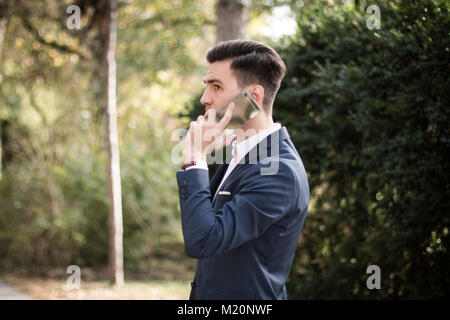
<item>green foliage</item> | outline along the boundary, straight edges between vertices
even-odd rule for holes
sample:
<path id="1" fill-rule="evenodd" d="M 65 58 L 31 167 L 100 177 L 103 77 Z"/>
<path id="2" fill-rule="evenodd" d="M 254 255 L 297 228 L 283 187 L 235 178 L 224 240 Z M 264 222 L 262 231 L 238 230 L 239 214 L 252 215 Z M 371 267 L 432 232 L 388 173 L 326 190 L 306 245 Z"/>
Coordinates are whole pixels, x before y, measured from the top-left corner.
<path id="1" fill-rule="evenodd" d="M 347 5 L 312 6 L 299 17 L 299 33 L 283 51 L 283 58 L 287 61 L 288 73 L 275 103 L 274 118 L 287 126 L 305 164 L 312 192 L 311 205 L 288 285 L 290 298 L 432 298 L 448 296 L 450 285 L 448 250 L 449 246 L 449 148 L 450 144 L 449 123 L 450 88 L 448 63 L 450 45 L 448 35 L 450 20 L 448 2 L 424 0 L 420 1 L 378 1 L 381 11 L 381 29 L 369 30 L 366 25 L 367 16 L 363 7 Z M 381 290 L 368 290 L 366 286 L 366 268 L 373 264 L 381 267 Z"/>
<path id="2" fill-rule="evenodd" d="M 99 68 L 97 58 L 99 43 L 95 3 L 79 1 L 82 11 L 81 30 L 68 30 L 65 25 L 67 3 L 53 0 L 15 4 L 10 1 L 6 7 L 8 20 L 0 63 L 0 120 L 8 121 L 8 129 L 1 133 L 9 140 L 10 162 L 2 168 L 0 182 L 0 269 L 21 267 L 36 268 L 66 267 L 71 264 L 94 267 L 106 266 L 108 253 L 108 222 L 109 199 L 107 186 L 106 153 L 104 143 L 104 120 L 101 116 L 100 87 L 97 75 Z M 169 114 L 181 109 L 185 101 L 190 98 L 189 87 L 190 79 L 198 70 L 193 50 L 209 44 L 201 34 L 209 8 L 190 1 L 142 1 L 120 3 L 118 15 L 118 39 L 117 50 L 118 76 L 117 101 L 121 164 L 125 269 L 143 269 L 150 255 L 164 242 L 180 241 L 181 226 L 179 220 L 178 194 L 174 175 L 178 168 L 171 158 L 172 147 L 171 133 L 179 124 Z M 201 46 L 196 45 L 199 40 L 204 41 Z"/>
<path id="3" fill-rule="evenodd" d="M 71 264 L 77 264 L 81 266 L 98 267 L 107 264 L 108 244 L 108 193 L 106 179 L 106 155 L 101 145 L 88 130 L 85 140 L 72 141 L 66 146 L 56 146 L 64 157 L 45 162 L 39 155 L 25 161 L 15 162 L 8 167 L 0 181 L 0 240 L 2 244 L 0 250 L 1 267 L 8 268 L 23 266 L 32 266 L 38 270 L 54 266 L 66 267 Z M 179 241 L 178 201 L 176 183 L 172 177 L 177 167 L 170 162 L 169 133 L 159 133 L 158 130 L 146 128 L 140 132 L 133 132 L 132 136 L 124 134 L 121 142 L 122 148 L 122 160 L 121 164 L 124 225 L 124 244 L 125 264 L 128 270 L 140 269 L 145 262 L 145 258 L 160 246 L 163 241 Z M 40 142 L 41 153 L 47 155 L 53 151 L 54 146 Z"/>
<path id="4" fill-rule="evenodd" d="M 192 51 L 194 45 L 198 45 L 193 39 L 200 38 L 204 31 L 203 29 L 208 22 L 209 16 L 214 13 L 207 10 L 210 6 L 198 1 L 183 0 L 174 2 L 162 0 L 153 1 L 139 0 L 132 4 L 125 5 L 119 12 L 118 50 L 119 54 L 118 63 L 124 68 L 120 68 L 119 80 L 132 76 L 141 75 L 145 80 L 156 81 L 162 81 L 157 76 L 158 72 L 165 70 L 175 71 L 177 75 L 189 75 L 196 71 L 196 65 Z"/>

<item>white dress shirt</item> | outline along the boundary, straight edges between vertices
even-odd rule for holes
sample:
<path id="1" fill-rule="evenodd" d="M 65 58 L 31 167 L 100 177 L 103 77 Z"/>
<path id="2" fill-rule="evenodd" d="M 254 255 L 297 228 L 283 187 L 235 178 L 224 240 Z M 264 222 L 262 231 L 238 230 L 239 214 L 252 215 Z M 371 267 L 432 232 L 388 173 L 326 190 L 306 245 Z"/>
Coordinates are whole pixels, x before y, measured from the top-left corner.
<path id="1" fill-rule="evenodd" d="M 261 131 L 254 135 L 238 143 L 233 139 L 232 146 L 232 158 L 230 163 L 224 176 L 223 177 L 221 182 L 216 191 L 216 194 L 226 179 L 231 173 L 236 166 L 245 155 L 249 152 L 260 142 L 269 135 L 281 128 L 281 123 L 275 123 L 272 127 Z M 201 161 L 196 164 L 196 165 L 188 167 L 186 170 L 193 169 L 203 169 L 208 170 L 207 162 Z"/>

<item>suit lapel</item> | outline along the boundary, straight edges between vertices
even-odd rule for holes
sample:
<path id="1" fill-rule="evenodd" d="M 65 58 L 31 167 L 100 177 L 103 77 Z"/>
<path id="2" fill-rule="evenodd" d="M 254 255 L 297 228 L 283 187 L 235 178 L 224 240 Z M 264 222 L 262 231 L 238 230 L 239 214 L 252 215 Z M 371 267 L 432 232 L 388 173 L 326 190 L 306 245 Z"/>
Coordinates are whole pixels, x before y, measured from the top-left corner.
<path id="1" fill-rule="evenodd" d="M 245 156 L 236 166 L 231 173 L 227 178 L 227 181 L 231 181 L 247 164 L 255 164 L 268 157 L 272 155 L 272 148 L 274 148 L 273 152 L 280 153 L 279 146 L 280 142 L 290 137 L 286 129 L 283 125 L 280 129 L 268 136 L 262 140 L 253 148 L 248 152 Z M 221 191 L 226 184 L 226 181 L 221 185 Z"/>
<path id="2" fill-rule="evenodd" d="M 274 147 L 274 152 L 280 152 L 279 147 L 279 143 L 284 140 L 290 138 L 288 133 L 286 127 L 282 126 L 280 129 L 265 138 L 261 141 L 252 149 L 245 156 L 236 166 L 218 191 L 221 191 L 228 184 L 226 183 L 230 181 L 248 164 L 254 164 L 272 155 L 272 147 Z M 225 163 L 219 168 L 213 177 L 210 184 L 212 200 L 212 204 L 214 207 L 215 200 L 214 196 L 219 185 L 228 167 L 228 165 L 231 159 L 231 154 L 227 159 Z M 260 148 L 265 149 L 266 147 L 266 151 L 260 151 Z M 273 141 L 271 140 L 276 139 Z"/>
<path id="3" fill-rule="evenodd" d="M 218 168 L 210 182 L 210 188 L 211 196 L 214 197 L 214 195 L 225 173 L 228 167 L 228 164 L 226 163 L 224 164 L 223 164 Z"/>
<path id="4" fill-rule="evenodd" d="M 232 158 L 231 144 L 227 146 L 222 150 L 222 151 L 225 157 L 224 157 L 225 162 L 218 168 L 211 179 L 210 184 L 211 200 L 212 200 L 220 183 L 222 180 L 223 176 L 224 176 L 230 162 L 231 156 Z"/>

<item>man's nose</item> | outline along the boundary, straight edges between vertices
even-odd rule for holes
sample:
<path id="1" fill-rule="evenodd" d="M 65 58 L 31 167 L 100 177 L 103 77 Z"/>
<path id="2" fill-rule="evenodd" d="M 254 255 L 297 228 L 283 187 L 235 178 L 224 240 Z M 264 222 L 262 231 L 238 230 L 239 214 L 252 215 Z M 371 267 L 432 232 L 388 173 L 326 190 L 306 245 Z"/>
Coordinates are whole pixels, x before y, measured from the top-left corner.
<path id="1" fill-rule="evenodd" d="M 206 106 L 207 107 L 212 104 L 212 102 L 208 94 L 207 95 L 207 91 L 205 90 L 200 100 L 200 103 Z"/>

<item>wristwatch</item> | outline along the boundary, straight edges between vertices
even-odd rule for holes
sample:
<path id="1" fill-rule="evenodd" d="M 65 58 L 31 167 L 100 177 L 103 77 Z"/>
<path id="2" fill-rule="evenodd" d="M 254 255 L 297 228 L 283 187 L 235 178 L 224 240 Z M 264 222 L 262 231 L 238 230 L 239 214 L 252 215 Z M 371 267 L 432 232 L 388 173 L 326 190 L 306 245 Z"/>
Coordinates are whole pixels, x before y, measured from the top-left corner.
<path id="1" fill-rule="evenodd" d="M 189 167 L 197 164 L 197 163 L 196 161 L 192 161 L 190 162 L 185 164 L 180 167 L 182 168 L 180 169 L 185 170 Z"/>

